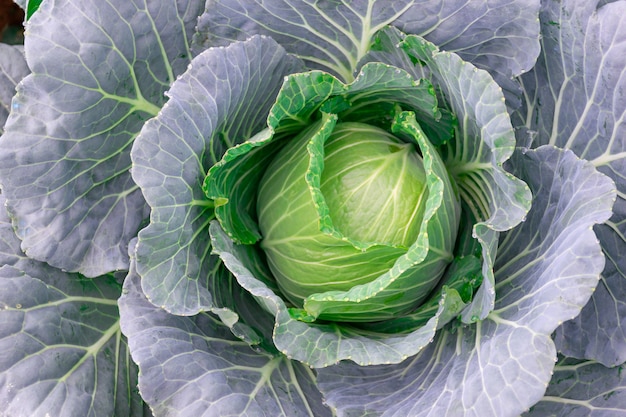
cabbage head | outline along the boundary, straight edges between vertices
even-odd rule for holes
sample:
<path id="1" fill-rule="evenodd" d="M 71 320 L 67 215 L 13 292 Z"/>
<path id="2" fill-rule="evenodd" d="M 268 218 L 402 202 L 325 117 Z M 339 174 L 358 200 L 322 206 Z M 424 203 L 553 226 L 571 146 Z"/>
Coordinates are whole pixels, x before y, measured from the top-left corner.
<path id="1" fill-rule="evenodd" d="M 305 71 L 286 76 L 267 117 L 268 125 L 246 141 L 227 149 L 221 159 L 210 168 L 203 184 L 207 199 L 214 203 L 213 249 L 220 254 L 222 234 L 249 253 L 240 257 L 255 280 L 269 281 L 280 307 L 274 311 L 280 331 L 309 322 L 315 332 L 332 323 L 345 323 L 349 332 L 375 331 L 390 335 L 397 332 L 429 339 L 435 330 L 466 309 L 468 323 L 484 315 L 491 306 L 470 306 L 486 272 L 488 279 L 480 302 L 488 301 L 491 269 L 490 253 L 498 235 L 487 227 L 483 245 L 471 235 L 504 204 L 508 218 L 502 220 L 502 230 L 522 220 L 532 199 L 525 184 L 504 171 L 501 165 L 512 149 L 512 130 L 507 122 L 502 92 L 489 75 L 470 66 L 468 79 L 489 94 L 490 106 L 500 106 L 500 114 L 486 114 L 488 123 L 499 123 L 492 138 L 478 117 L 463 127 L 480 133 L 463 136 L 454 106 L 443 93 L 448 87 L 435 77 L 440 65 L 469 66 L 455 55 L 439 53 L 435 46 L 416 36 L 407 36 L 392 28 L 380 33 L 378 44 L 400 44 L 394 51 L 404 54 L 405 60 L 420 59 L 424 66 L 420 77 L 390 62 L 365 62 L 352 82 L 343 82 L 335 76 L 319 70 Z M 281 349 L 308 362 L 298 345 L 276 338 Z M 398 359 L 420 347 L 420 343 L 399 349 Z M 462 91 L 459 98 L 465 107 L 468 103 Z M 479 101 L 473 111 L 481 112 Z M 280 316 L 290 320 L 281 325 Z M 269 42 L 260 38 L 250 42 Z"/>
<path id="2" fill-rule="evenodd" d="M 262 249 L 282 294 L 295 305 L 304 308 L 309 315 L 325 319 L 348 321 L 377 321 L 410 311 L 422 302 L 437 283 L 451 259 L 459 218 L 458 196 L 440 159 L 434 164 L 429 160 L 429 181 L 420 154 L 415 147 L 419 142 L 404 142 L 381 128 L 356 122 L 336 123 L 329 117 L 325 126 L 323 121 L 315 123 L 284 145 L 268 166 L 258 186 L 257 210 Z M 345 300 L 348 291 L 358 286 L 369 294 L 352 304 L 324 312 L 324 301 Z M 423 234 L 419 241 L 436 246 L 423 259 L 407 262 L 406 254 L 417 241 L 421 230 Z M 424 220 L 425 206 L 438 203 L 438 207 Z M 446 231 L 443 239 L 437 239 L 441 234 L 430 225 Z M 441 193 L 451 204 L 441 204 Z M 429 142 L 422 139 L 422 146 L 428 147 Z M 393 268 L 394 272 L 389 279 L 386 275 Z M 307 308 L 309 298 L 314 308 Z"/>

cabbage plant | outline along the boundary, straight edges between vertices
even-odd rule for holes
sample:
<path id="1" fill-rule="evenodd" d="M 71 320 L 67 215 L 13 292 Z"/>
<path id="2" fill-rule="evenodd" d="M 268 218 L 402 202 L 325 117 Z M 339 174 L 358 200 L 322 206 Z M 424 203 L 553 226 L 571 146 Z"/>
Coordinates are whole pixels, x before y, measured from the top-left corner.
<path id="1" fill-rule="evenodd" d="M 624 364 L 626 360 L 624 262 L 624 88 L 626 3 L 622 0 L 393 1 L 227 0 L 134 1 L 47 0 L 21 3 L 28 13 L 24 48 L 0 46 L 0 196 L 7 211 L 0 213 L 0 416 L 481 416 L 626 416 Z"/>

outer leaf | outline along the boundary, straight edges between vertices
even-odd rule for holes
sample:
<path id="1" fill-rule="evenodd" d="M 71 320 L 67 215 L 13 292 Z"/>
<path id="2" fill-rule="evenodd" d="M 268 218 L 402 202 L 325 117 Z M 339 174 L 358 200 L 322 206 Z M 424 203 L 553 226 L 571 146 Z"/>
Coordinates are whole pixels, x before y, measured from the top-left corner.
<path id="1" fill-rule="evenodd" d="M 15 92 L 16 85 L 30 72 L 25 60 L 23 47 L 18 45 L 9 45 L 0 43 L 0 136 L 4 131 L 4 125 L 11 109 L 11 100 Z"/>
<path id="2" fill-rule="evenodd" d="M 523 417 L 622 417 L 626 416 L 626 380 L 623 366 L 608 368 L 594 361 L 584 361 L 562 358 L 555 368 L 553 377 L 544 397 L 526 413 Z"/>
<path id="3" fill-rule="evenodd" d="M 406 32 L 423 36 L 446 50 L 458 52 L 466 59 L 482 67 L 504 75 L 503 79 L 518 75 L 532 67 L 539 52 L 537 16 L 539 0 L 504 0 L 477 3 L 465 0 L 431 0 L 425 1 L 405 0 L 379 1 L 373 0 L 321 2 L 306 0 L 266 0 L 261 2 L 212 0 L 207 2 L 207 12 L 199 19 L 198 34 L 194 43 L 206 45 L 224 44 L 234 40 L 241 40 L 253 34 L 267 34 L 274 38 L 290 52 L 300 56 L 312 68 L 326 69 L 346 81 L 351 81 L 362 57 L 367 53 L 375 33 L 388 24 L 394 24 Z"/>
<path id="4" fill-rule="evenodd" d="M 536 202 L 529 213 L 527 221 L 505 235 L 501 245 L 496 274 L 498 297 L 495 309 L 485 320 L 462 327 L 448 326 L 439 332 L 434 342 L 416 356 L 398 365 L 361 368 L 347 362 L 319 371 L 318 384 L 329 404 L 337 408 L 340 415 L 481 416 L 517 416 L 540 399 L 550 379 L 556 353 L 550 335 L 560 322 L 576 315 L 591 296 L 604 262 L 599 246 L 590 227 L 608 218 L 615 191 L 610 181 L 596 172 L 590 164 L 577 160 L 572 153 L 545 147 L 525 154 L 517 154 L 513 160 L 514 172 L 528 182 L 534 193 Z"/>
<path id="5" fill-rule="evenodd" d="M 92 280 L 66 273 L 39 262 L 28 259 L 19 249 L 19 241 L 13 233 L 8 217 L 4 213 L 0 218 L 0 261 L 3 266 L 0 271 L 0 348 L 3 353 L 0 360 L 0 414 L 14 417 L 55 415 L 72 417 L 77 415 L 94 416 L 144 416 L 142 401 L 134 389 L 138 372 L 128 355 L 125 338 L 120 333 L 116 301 L 120 293 L 120 287 L 113 277 L 103 277 Z"/>
<path id="6" fill-rule="evenodd" d="M 143 401 L 136 391 L 137 369 L 128 354 L 125 338 L 121 335 L 116 300 L 122 290 L 114 277 L 107 276 L 90 280 L 78 275 L 65 273 L 46 264 L 29 259 L 20 249 L 20 242 L 14 234 L 5 210 L 0 210 L 0 269 L 0 348 L 3 353 L 0 360 L 0 415 L 15 417 L 57 416 L 61 417 L 88 416 L 134 416 L 151 415 L 143 406 Z M 4 205 L 4 198 L 0 195 L 0 204 Z"/>
<path id="7" fill-rule="evenodd" d="M 493 277 L 493 266 L 499 232 L 511 229 L 524 219 L 531 202 L 531 196 L 527 186 L 521 181 L 504 171 L 502 165 L 511 155 L 516 142 L 501 90 L 487 73 L 462 60 L 456 55 L 438 50 L 436 46 L 416 36 L 407 36 L 402 45 L 408 55 L 428 68 L 433 83 L 445 98 L 451 110 L 459 119 L 455 138 L 441 147 L 446 167 L 458 186 L 466 214 L 473 225 L 472 236 L 466 234 L 467 239 L 476 238 L 482 248 L 483 268 L 483 282 L 474 300 L 464 313 L 463 319 L 467 322 L 484 318 L 493 307 L 495 297 Z M 469 248 L 475 245 L 465 242 Z"/>
<path id="8" fill-rule="evenodd" d="M 242 40 L 254 34 L 263 34 L 271 36 L 289 51 L 303 59 L 310 68 L 327 70 L 345 82 L 352 81 L 359 61 L 367 53 L 372 38 L 376 31 L 394 21 L 412 5 L 412 1 L 404 0 L 381 1 L 369 0 L 354 2 L 339 1 L 329 2 L 319 2 L 304 0 L 273 0 L 257 2 L 212 0 L 207 2 L 206 12 L 198 19 L 198 32 L 193 42 L 198 47 L 228 44 L 234 40 Z"/>
<path id="9" fill-rule="evenodd" d="M 139 277 L 131 264 L 131 271 L 124 284 L 124 294 L 120 299 L 123 332 L 128 336 L 132 354 L 140 369 L 139 390 L 156 415 L 179 416 L 306 416 L 319 417 L 332 415 L 330 410 L 323 405 L 321 396 L 315 385 L 315 376 L 309 368 L 280 356 L 273 356 L 266 353 L 253 351 L 247 343 L 232 336 L 230 330 L 212 314 L 204 313 L 191 317 L 174 316 L 156 307 L 146 299 L 140 287 Z"/>
<path id="10" fill-rule="evenodd" d="M 529 71 L 534 65 L 540 51 L 539 40 L 539 27 L 537 19 L 541 0 L 503 0 L 484 2 L 479 2 L 468 0 L 428 0 L 417 2 L 418 6 L 411 8 L 393 24 L 404 32 L 422 36 L 443 50 L 457 53 L 464 60 L 470 62 L 479 68 L 487 70 L 506 91 L 509 104 L 516 108 L 519 104 L 519 87 L 512 82 L 510 78 Z"/>
<path id="11" fill-rule="evenodd" d="M 164 101 L 163 93 L 188 64 L 190 56 L 188 41 L 203 3 L 199 0 L 156 2 L 137 0 L 118 5 L 95 0 L 60 0 L 45 2 L 29 22 L 26 56 L 33 73 L 20 84 L 4 134 L 0 140 L 0 180 L 24 250 L 32 257 L 69 271 L 79 271 L 88 276 L 95 276 L 114 270 L 128 268 L 127 245 L 147 215 L 147 207 L 139 190 L 130 177 L 130 145 L 145 121 L 156 114 Z"/>
<path id="12" fill-rule="evenodd" d="M 149 226 L 141 231 L 136 249 L 137 271 L 143 277 L 142 286 L 150 301 L 177 314 L 195 314 L 204 309 L 213 308 L 212 299 L 206 285 L 215 261 L 211 260 L 208 224 L 213 217 L 213 203 L 206 200 L 202 187 L 207 171 L 229 147 L 252 136 L 262 128 L 284 75 L 295 71 L 299 63 L 288 56 L 282 48 L 269 38 L 255 37 L 248 41 L 234 44 L 230 47 L 209 49 L 194 59 L 188 71 L 176 81 L 168 93 L 170 100 L 158 117 L 148 122 L 132 147 L 133 177 L 142 190 L 148 203 L 152 209 Z"/>
<path id="13" fill-rule="evenodd" d="M 143 416 L 143 403 L 135 391 L 137 371 L 129 357 L 125 341 L 120 331 L 116 300 L 120 293 L 114 278 L 106 277 L 88 280 L 74 276 L 58 274 L 60 279 L 43 281 L 24 274 L 14 268 L 6 266 L 0 269 L 0 348 L 3 353 L 0 363 L 0 403 L 3 415 L 14 417 L 59 416 Z"/>
<path id="14" fill-rule="evenodd" d="M 520 128 L 520 141 L 527 140 L 524 132 L 530 129 L 536 145 L 548 143 L 571 149 L 582 158 L 590 160 L 598 169 L 611 177 L 617 185 L 618 199 L 614 207 L 614 214 L 610 221 L 595 228 L 608 261 L 599 286 L 590 303 L 575 321 L 566 323 L 557 333 L 558 348 L 567 356 L 594 359 L 606 365 L 616 365 L 626 361 L 626 261 L 623 255 L 626 251 L 626 142 L 624 138 L 626 134 L 626 73 L 626 2 L 616 1 L 596 8 L 597 2 L 578 0 L 545 1 L 541 16 L 543 53 L 536 68 L 521 79 L 527 98 L 524 110 L 516 115 Z"/>

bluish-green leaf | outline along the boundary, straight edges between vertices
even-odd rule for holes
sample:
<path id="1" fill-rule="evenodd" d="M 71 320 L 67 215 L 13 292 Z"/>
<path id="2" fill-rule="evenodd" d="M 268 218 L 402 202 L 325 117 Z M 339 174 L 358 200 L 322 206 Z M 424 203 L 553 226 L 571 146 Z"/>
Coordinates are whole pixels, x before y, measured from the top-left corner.
<path id="1" fill-rule="evenodd" d="M 0 136 L 4 131 L 4 125 L 11 110 L 11 101 L 17 85 L 30 71 L 26 63 L 23 46 L 17 45 L 9 45 L 0 43 Z"/>
<path id="2" fill-rule="evenodd" d="M 233 336 L 230 330 L 212 314 L 202 313 L 192 317 L 174 316 L 155 306 L 146 299 L 141 289 L 139 277 L 131 264 L 131 271 L 124 285 L 124 294 L 120 300 L 122 327 L 128 338 L 133 358 L 140 366 L 139 389 L 143 397 L 157 416 L 201 416 L 205 417 L 220 416 L 301 416 L 320 417 L 333 415 L 324 404 L 315 384 L 315 375 L 311 369 L 280 355 L 275 356 L 262 351 L 255 351 L 245 342 Z"/>
<path id="3" fill-rule="evenodd" d="M 58 274 L 58 280 L 33 278 L 7 265 L 0 270 L 0 348 L 3 353 L 0 360 L 0 401 L 3 415 L 14 417 L 41 417 L 53 415 L 61 417 L 88 416 L 143 416 L 143 403 L 135 388 L 137 381 L 137 371 L 129 356 L 125 339 L 120 330 L 117 299 L 120 293 L 119 285 L 110 277 L 88 279 L 68 274 Z"/>
<path id="4" fill-rule="evenodd" d="M 390 23 L 409 33 L 421 35 L 446 50 L 457 52 L 466 59 L 506 80 L 532 68 L 539 52 L 537 15 L 539 0 L 503 0 L 477 3 L 458 0 L 432 0 L 426 1 L 404 0 L 382 1 L 377 0 L 316 2 L 305 0 L 268 0 L 260 2 L 215 0 L 207 3 L 207 10 L 199 20 L 198 33 L 195 39 L 196 45 L 222 45 L 234 40 L 242 40 L 253 34 L 267 34 L 274 38 L 290 52 L 299 56 L 312 68 L 324 69 L 338 76 L 344 81 L 352 80 L 362 58 L 366 55 L 377 31 Z"/>
<path id="5" fill-rule="evenodd" d="M 148 122 L 133 145 L 132 154 L 133 165 L 132 174 L 152 210 L 149 225 L 140 232 L 136 248 L 137 270 L 142 277 L 142 286 L 149 299 L 157 305 L 177 314 L 193 314 L 213 307 L 212 297 L 207 288 L 214 262 L 210 257 L 211 248 L 208 233 L 208 224 L 214 217 L 214 203 L 205 197 L 202 186 L 206 173 L 228 148 L 251 137 L 264 126 L 267 115 L 285 75 L 299 67 L 297 60 L 289 57 L 284 50 L 269 38 L 255 37 L 248 41 L 234 44 L 230 47 L 209 49 L 194 59 L 187 72 L 176 81 L 168 93 L 170 100 L 158 117 Z"/>
<path id="6" fill-rule="evenodd" d="M 536 404 L 532 406 L 528 412 L 524 413 L 522 417 L 626 417 L 626 373 L 623 365 L 612 368 L 608 368 L 597 362 L 593 361 L 577 360 L 569 358 L 561 358 L 557 364 L 550 384 L 543 398 Z"/>
<path id="7" fill-rule="evenodd" d="M 615 190 L 610 180 L 596 171 L 590 164 L 576 158 L 574 154 L 549 147 L 544 147 L 535 151 L 519 152 L 512 159 L 513 172 L 527 182 L 534 193 L 535 201 L 526 221 L 503 236 L 495 272 L 497 297 L 495 308 L 484 320 L 468 325 L 452 323 L 440 330 L 433 342 L 417 355 L 399 364 L 365 368 L 346 362 L 319 371 L 318 384 L 330 406 L 337 407 L 339 415 L 413 416 L 514 417 L 526 410 L 541 398 L 551 377 L 557 351 L 550 335 L 561 322 L 578 314 L 593 292 L 604 263 L 600 247 L 591 229 L 592 225 L 602 222 L 610 216 Z"/>
<path id="8" fill-rule="evenodd" d="M 626 286 L 626 165 L 626 102 L 624 69 L 626 65 L 626 3 L 622 1 L 606 2 L 579 0 L 553 1 L 544 1 L 541 15 L 543 52 L 534 70 L 521 78 L 526 98 L 524 109 L 515 115 L 519 129 L 519 140 L 526 143 L 529 131 L 535 145 L 551 144 L 572 150 L 582 158 L 589 160 L 602 172 L 608 175 L 616 182 L 618 197 L 612 218 L 605 224 L 595 228 L 607 259 L 601 282 L 590 303 L 576 320 L 565 324 L 557 333 L 557 344 L 566 356 L 594 359 L 606 365 L 612 366 L 626 362 Z"/>
<path id="9" fill-rule="evenodd" d="M 5 134 L 0 138 L 0 181 L 23 248 L 32 257 L 69 271 L 78 271 L 87 276 L 97 276 L 111 271 L 128 268 L 127 242 L 137 233 L 141 223 L 147 216 L 147 207 L 139 189 L 130 177 L 130 145 L 145 121 L 156 114 L 165 101 L 164 93 L 177 76 L 184 71 L 190 60 L 189 39 L 205 2 L 199 0 L 156 2 L 138 0 L 117 4 L 94 0 L 62 0 L 45 2 L 28 22 L 28 37 L 25 47 L 27 61 L 32 71 L 18 86 Z"/>
<path id="10" fill-rule="evenodd" d="M 121 284 L 111 275 L 88 280 L 77 274 L 70 274 L 29 258 L 20 249 L 20 242 L 14 233 L 6 212 L 3 208 L 0 213 L 0 321 L 0 415 L 15 417 L 46 417 L 52 415 L 63 417 L 88 416 L 146 416 L 151 415 L 144 407 L 143 402 L 136 389 L 137 369 L 129 356 L 126 341 L 120 330 L 117 300 L 121 292 Z M 4 206 L 4 198 L 0 195 L 0 205 Z"/>
<path id="11" fill-rule="evenodd" d="M 510 79 L 530 70 L 534 65 L 540 51 L 538 14 L 541 0 L 503 0 L 484 2 L 457 0 L 427 0 L 417 2 L 416 6 L 411 8 L 393 24 L 404 32 L 422 36 L 443 50 L 457 53 L 463 59 L 490 73 L 505 91 L 508 103 L 514 107 L 519 105 L 519 87 Z"/>
<path id="12" fill-rule="evenodd" d="M 130 359 L 125 339 L 120 332 L 117 299 L 121 292 L 121 286 L 112 275 L 89 280 L 76 274 L 65 273 L 46 264 L 32 260 L 22 253 L 6 213 L 0 213 L 0 347 L 0 414 L 13 417 L 41 417 L 53 415 L 61 417 L 88 416 L 144 416 L 143 402 L 135 389 L 137 378 L 137 369 Z"/>
<path id="13" fill-rule="evenodd" d="M 198 31 L 193 41 L 196 47 L 202 47 L 227 44 L 232 41 L 245 39 L 254 34 L 264 34 L 272 37 L 289 51 L 303 59 L 311 69 L 325 69 L 345 82 L 353 81 L 359 60 L 367 53 L 373 36 L 376 31 L 397 19 L 404 11 L 412 5 L 412 1 L 405 0 L 377 1 L 372 0 L 353 2 L 340 1 L 326 2 L 315 2 L 303 0 L 273 0 L 260 2 L 240 1 L 218 1 L 208 1 L 206 11 L 198 20 Z"/>

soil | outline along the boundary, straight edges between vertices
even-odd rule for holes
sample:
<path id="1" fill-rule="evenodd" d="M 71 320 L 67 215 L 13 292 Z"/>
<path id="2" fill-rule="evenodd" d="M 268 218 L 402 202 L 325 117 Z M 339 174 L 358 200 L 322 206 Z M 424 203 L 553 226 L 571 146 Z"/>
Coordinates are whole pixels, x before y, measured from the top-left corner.
<path id="1" fill-rule="evenodd" d="M 21 31 L 22 23 L 24 20 L 24 13 L 22 9 L 16 4 L 11 0 L 0 0 L 0 41 L 2 41 L 3 36 L 7 30 L 13 29 L 13 33 L 16 29 Z"/>

